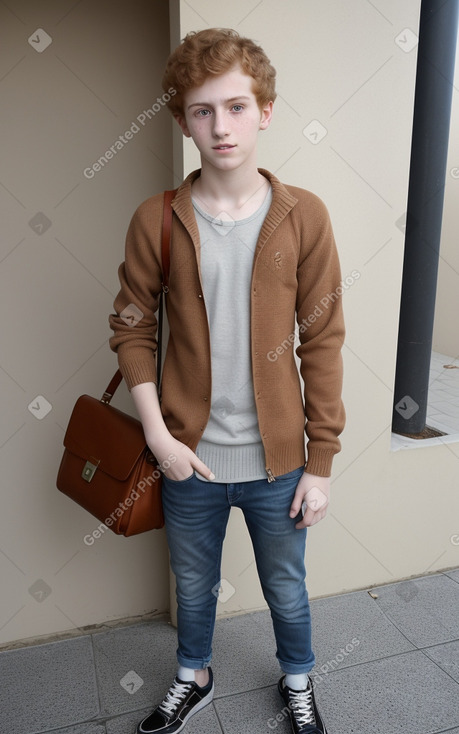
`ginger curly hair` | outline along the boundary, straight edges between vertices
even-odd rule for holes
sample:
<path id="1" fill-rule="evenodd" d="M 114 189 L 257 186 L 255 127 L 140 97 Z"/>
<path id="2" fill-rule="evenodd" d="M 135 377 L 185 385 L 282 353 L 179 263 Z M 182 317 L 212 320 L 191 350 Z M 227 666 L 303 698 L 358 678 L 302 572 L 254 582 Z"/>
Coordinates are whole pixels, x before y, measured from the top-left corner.
<path id="1" fill-rule="evenodd" d="M 184 115 L 183 96 L 188 90 L 202 85 L 209 76 L 222 74 L 239 64 L 243 72 L 253 78 L 252 88 L 260 108 L 276 98 L 275 81 L 276 72 L 262 48 L 250 39 L 241 36 L 232 29 L 211 28 L 195 32 L 190 32 L 168 58 L 161 86 L 166 91 L 173 87 L 176 92 L 166 103 L 173 114 Z"/>

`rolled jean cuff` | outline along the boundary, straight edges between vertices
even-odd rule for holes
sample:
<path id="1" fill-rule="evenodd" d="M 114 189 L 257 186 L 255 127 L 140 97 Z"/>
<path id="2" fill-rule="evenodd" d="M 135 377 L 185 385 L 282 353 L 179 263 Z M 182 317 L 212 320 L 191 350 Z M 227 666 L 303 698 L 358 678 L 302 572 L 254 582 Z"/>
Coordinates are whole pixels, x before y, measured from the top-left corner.
<path id="1" fill-rule="evenodd" d="M 314 654 L 309 662 L 303 664 L 295 663 L 288 663 L 278 659 L 282 672 L 286 674 L 303 674 L 311 672 L 315 665 L 315 659 Z"/>
<path id="2" fill-rule="evenodd" d="M 195 670 L 199 670 L 206 669 L 210 664 L 211 660 L 197 659 L 188 659 L 183 657 L 179 654 L 177 654 L 177 658 L 178 664 L 184 667 L 189 668 Z"/>

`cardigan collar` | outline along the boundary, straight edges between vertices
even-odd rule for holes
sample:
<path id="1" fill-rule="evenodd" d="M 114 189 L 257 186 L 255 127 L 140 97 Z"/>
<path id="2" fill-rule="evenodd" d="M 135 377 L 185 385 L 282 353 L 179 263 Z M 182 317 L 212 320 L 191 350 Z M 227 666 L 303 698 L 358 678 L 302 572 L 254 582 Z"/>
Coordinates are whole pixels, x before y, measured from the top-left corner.
<path id="1" fill-rule="evenodd" d="M 271 204 L 261 229 L 255 254 L 257 255 L 270 235 L 298 201 L 276 177 L 264 168 L 258 168 L 259 173 L 266 177 L 272 186 L 272 199 Z M 172 203 L 172 208 L 190 234 L 197 252 L 200 248 L 198 227 L 194 213 L 191 196 L 191 185 L 200 175 L 202 169 L 197 169 L 188 175 L 178 189 Z"/>

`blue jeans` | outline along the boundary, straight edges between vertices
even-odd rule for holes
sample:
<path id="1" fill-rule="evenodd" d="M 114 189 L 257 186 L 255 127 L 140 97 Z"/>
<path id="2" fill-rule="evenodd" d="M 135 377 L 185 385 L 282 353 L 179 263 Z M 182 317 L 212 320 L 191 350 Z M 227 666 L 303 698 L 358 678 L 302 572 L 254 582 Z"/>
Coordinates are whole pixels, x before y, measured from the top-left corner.
<path id="1" fill-rule="evenodd" d="M 305 582 L 306 573 L 304 564 L 306 529 L 295 530 L 295 524 L 302 517 L 290 518 L 289 511 L 296 487 L 304 469 L 301 467 L 269 483 L 267 479 L 242 483 L 228 484 L 201 481 L 195 475 L 180 481 L 163 478 L 163 507 L 172 568 L 176 577 L 178 612 L 178 643 L 177 658 L 180 665 L 195 669 L 205 668 L 210 664 L 217 600 L 220 583 L 222 548 L 231 506 L 239 507 L 242 511 L 252 540 L 258 573 L 265 599 L 270 609 L 277 646 L 276 655 L 283 672 L 296 674 L 310 671 L 315 661 L 311 646 L 310 610 Z"/>

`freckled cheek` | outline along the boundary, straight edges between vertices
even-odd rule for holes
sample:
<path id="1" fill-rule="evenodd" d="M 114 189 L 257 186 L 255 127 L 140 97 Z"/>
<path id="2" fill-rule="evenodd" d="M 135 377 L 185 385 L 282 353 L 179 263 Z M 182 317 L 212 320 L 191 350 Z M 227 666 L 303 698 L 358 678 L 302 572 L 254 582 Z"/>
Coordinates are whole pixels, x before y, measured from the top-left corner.
<path id="1" fill-rule="evenodd" d="M 200 123 L 196 122 L 191 124 L 188 128 L 192 136 L 198 140 L 202 140 L 211 133 L 209 125 L 207 125 Z"/>
<path id="2" fill-rule="evenodd" d="M 259 124 L 258 120 L 251 119 L 247 119 L 242 120 L 242 118 L 240 122 L 237 126 L 233 126 L 233 130 L 237 130 L 242 134 L 246 136 L 256 135 L 259 128 Z"/>
<path id="3" fill-rule="evenodd" d="M 205 126 L 207 125 L 201 121 L 193 120 L 189 125 L 190 131 L 191 129 L 197 133 L 202 133 L 209 125 Z"/>

